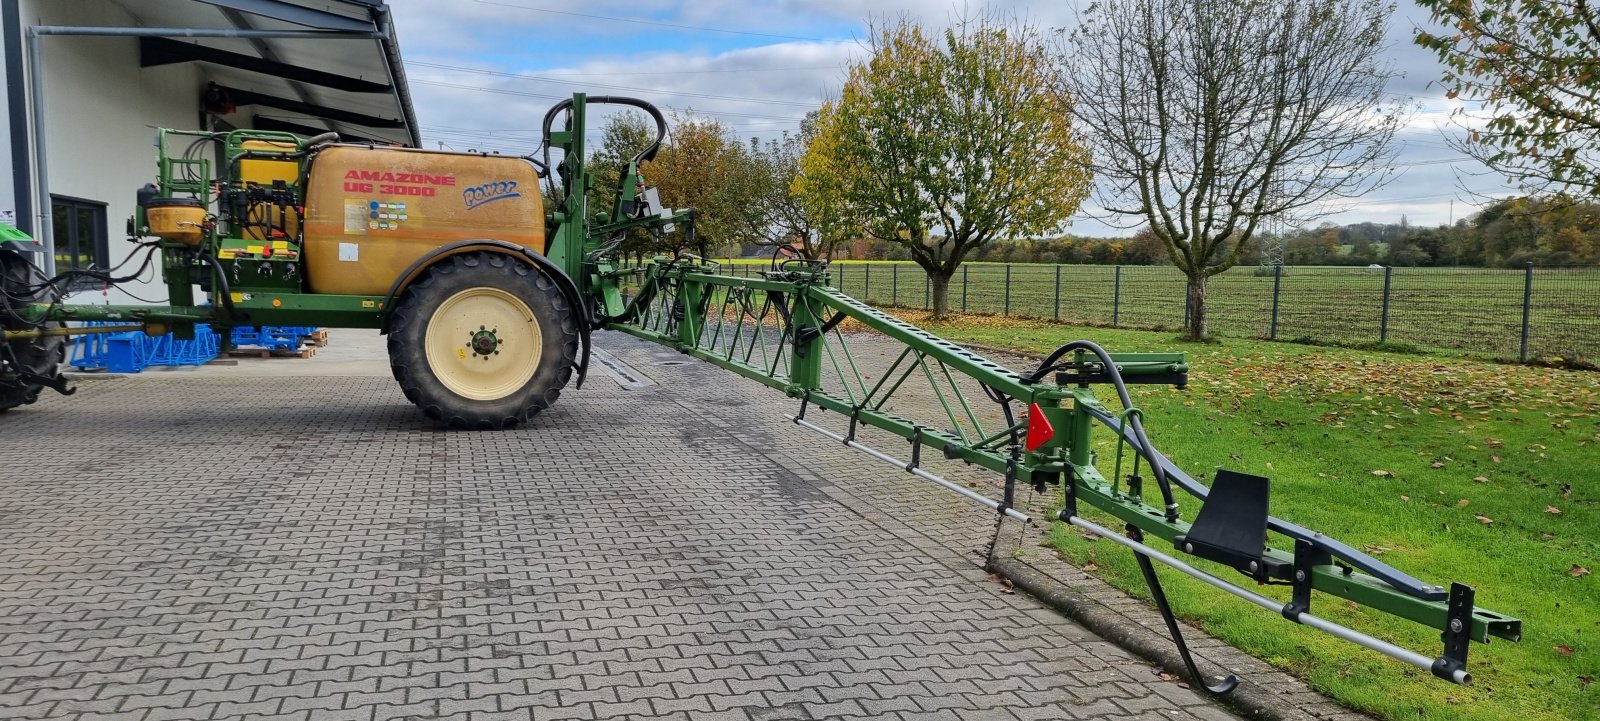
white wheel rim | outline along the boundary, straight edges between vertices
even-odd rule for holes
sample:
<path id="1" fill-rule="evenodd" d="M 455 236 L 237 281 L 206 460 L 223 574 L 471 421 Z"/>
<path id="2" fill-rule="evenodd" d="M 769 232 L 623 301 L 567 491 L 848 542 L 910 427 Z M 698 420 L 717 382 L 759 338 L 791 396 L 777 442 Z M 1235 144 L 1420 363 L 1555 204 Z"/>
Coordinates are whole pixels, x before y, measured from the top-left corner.
<path id="1" fill-rule="evenodd" d="M 504 398 L 523 388 L 533 377 L 542 355 L 542 335 L 537 321 L 528 305 L 515 295 L 497 288 L 479 287 L 461 291 L 442 302 L 428 320 L 425 335 L 426 357 L 433 375 L 451 392 L 468 399 L 488 401 Z"/>

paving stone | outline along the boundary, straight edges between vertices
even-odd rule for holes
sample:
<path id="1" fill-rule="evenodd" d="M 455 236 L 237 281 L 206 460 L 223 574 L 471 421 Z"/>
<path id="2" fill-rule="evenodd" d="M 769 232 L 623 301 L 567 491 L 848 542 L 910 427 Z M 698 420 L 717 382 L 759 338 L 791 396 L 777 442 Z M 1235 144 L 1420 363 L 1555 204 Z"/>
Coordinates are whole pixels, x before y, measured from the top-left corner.
<path id="1" fill-rule="evenodd" d="M 179 375 L 85 381 L 74 398 L 51 398 L 0 416 L 0 467 L 29 468 L 28 478 L 0 484 L 0 659 L 0 691 L 10 718 L 139 716 L 145 721 L 233 717 L 308 721 L 368 721 L 415 716 L 532 721 L 547 719 L 1017 718 L 1120 717 L 1155 711 L 1160 718 L 1229 718 L 1228 712 L 1151 677 L 1146 666 L 1026 598 L 1004 596 L 974 565 L 994 533 L 993 516 L 836 445 L 800 435 L 783 417 L 794 402 L 710 365 L 656 366 L 656 360 L 682 356 L 616 334 L 601 333 L 600 344 L 658 383 L 628 392 L 596 375 L 525 427 L 498 433 L 444 433 L 416 411 L 387 376 L 228 377 Z M 39 454 L 37 438 L 73 438 L 74 454 Z"/>

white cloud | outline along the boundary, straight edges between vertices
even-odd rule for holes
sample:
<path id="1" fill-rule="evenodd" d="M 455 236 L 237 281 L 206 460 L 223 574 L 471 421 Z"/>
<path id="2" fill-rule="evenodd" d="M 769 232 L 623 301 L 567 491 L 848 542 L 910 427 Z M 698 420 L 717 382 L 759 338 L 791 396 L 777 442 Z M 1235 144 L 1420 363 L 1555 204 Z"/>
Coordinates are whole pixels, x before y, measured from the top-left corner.
<path id="1" fill-rule="evenodd" d="M 717 118 L 739 135 L 769 137 L 797 127 L 801 116 L 838 90 L 848 60 L 861 57 L 865 18 L 907 14 L 939 27 L 951 21 L 964 7 L 981 11 L 983 3 L 958 5 L 944 0 L 881 2 L 873 0 L 703 0 L 693 3 L 670 0 L 391 0 L 418 114 L 427 143 L 521 154 L 536 150 L 539 124 L 547 107 L 576 91 L 644 97 L 666 109 L 692 110 Z M 1426 13 L 1409 5 L 1397 12 L 1389 30 L 1389 56 L 1403 76 L 1390 85 L 1394 94 L 1422 109 L 1400 133 L 1402 175 L 1395 183 L 1347 205 L 1334 221 L 1397 221 L 1402 213 L 1415 225 L 1444 223 L 1452 213 L 1460 219 L 1483 199 L 1474 193 L 1504 193 L 1507 184 L 1448 146 L 1445 140 L 1463 132 L 1450 114 L 1461 105 L 1443 97 L 1438 60 L 1410 41 L 1415 27 L 1427 25 Z M 1021 15 L 1045 27 L 1072 24 L 1079 0 L 1027 0 L 986 6 Z M 1072 230 L 1087 234 L 1127 234 L 1088 218 L 1078 218 Z M 621 18 L 726 31 L 694 30 L 604 19 Z M 600 111 L 590 124 L 596 129 L 607 111 Z"/>

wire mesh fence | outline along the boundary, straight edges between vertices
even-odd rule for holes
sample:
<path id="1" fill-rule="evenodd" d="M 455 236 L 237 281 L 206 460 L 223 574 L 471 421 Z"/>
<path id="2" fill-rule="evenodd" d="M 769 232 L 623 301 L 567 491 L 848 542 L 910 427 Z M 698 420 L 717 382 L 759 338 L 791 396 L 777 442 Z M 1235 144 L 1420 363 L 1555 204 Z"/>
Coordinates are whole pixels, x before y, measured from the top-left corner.
<path id="1" fill-rule="evenodd" d="M 1474 352 L 1507 359 L 1595 362 L 1600 356 L 1600 266 L 1527 267 L 1520 269 L 1454 268 L 1316 267 L 1291 266 L 1278 268 L 1237 267 L 1214 277 L 1209 281 L 1206 305 L 1210 330 L 1215 334 L 1336 345 L 1390 344 Z M 1123 266 L 969 263 L 959 268 L 948 284 L 951 310 L 1134 329 L 1177 330 L 1187 326 L 1188 311 L 1183 273 L 1170 266 Z M 929 309 L 933 305 L 932 286 L 921 267 L 908 262 L 842 262 L 829 268 L 836 288 L 876 305 Z M 721 272 L 758 277 L 765 264 L 727 263 Z"/>

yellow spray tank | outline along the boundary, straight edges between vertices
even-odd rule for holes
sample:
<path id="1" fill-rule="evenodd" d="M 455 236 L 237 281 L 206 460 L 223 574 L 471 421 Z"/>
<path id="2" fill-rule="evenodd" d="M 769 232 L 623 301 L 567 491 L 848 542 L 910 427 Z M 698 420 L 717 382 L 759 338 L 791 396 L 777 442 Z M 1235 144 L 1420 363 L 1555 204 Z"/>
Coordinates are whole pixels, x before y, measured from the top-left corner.
<path id="1" fill-rule="evenodd" d="M 479 239 L 501 240 L 545 252 L 544 220 L 537 173 L 529 161 L 513 157 L 346 145 L 334 145 L 318 150 L 311 160 L 304 218 L 303 250 L 307 285 L 312 294 L 382 295 L 414 261 L 436 248 L 457 241 Z"/>

